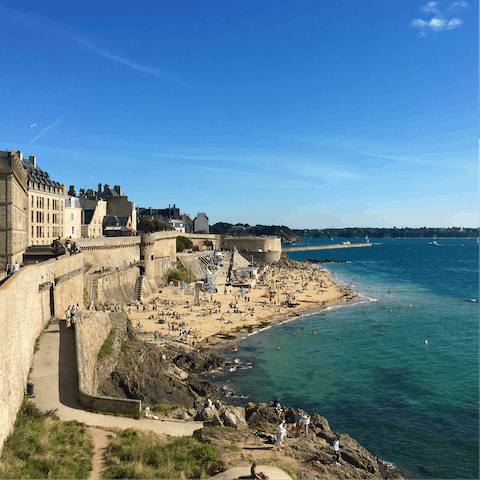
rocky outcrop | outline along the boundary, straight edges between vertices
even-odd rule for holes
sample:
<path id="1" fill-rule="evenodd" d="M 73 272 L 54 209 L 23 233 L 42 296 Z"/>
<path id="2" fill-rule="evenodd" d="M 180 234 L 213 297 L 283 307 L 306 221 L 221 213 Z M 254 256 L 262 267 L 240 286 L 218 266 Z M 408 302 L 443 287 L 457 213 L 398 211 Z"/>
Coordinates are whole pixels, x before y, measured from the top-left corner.
<path id="1" fill-rule="evenodd" d="M 293 470 L 296 478 L 321 479 L 344 478 L 403 479 L 393 466 L 388 465 L 377 458 L 348 435 L 332 432 L 326 419 L 317 413 L 312 414 L 308 438 L 304 433 L 299 436 L 292 424 L 287 425 L 287 436 L 280 453 L 273 440 L 278 423 L 275 419 L 276 408 L 270 403 L 256 405 L 250 402 L 245 408 L 245 417 L 250 425 L 254 424 L 256 428 L 234 429 L 220 429 L 204 428 L 196 431 L 193 436 L 201 442 L 215 445 L 221 452 L 223 469 L 239 466 L 239 462 L 250 463 L 254 460 L 262 461 L 258 455 L 264 454 L 268 462 L 274 461 L 276 466 Z M 217 402 L 208 412 L 211 419 L 219 418 L 224 426 L 228 426 L 225 421 L 225 412 L 231 411 L 229 407 L 224 407 Z M 337 464 L 333 444 L 335 437 L 340 441 L 341 461 Z M 294 409 L 283 409 L 282 414 L 288 419 L 292 418 Z M 219 420 L 213 422 L 216 426 Z M 223 409 L 223 413 L 218 413 Z"/>
<path id="2" fill-rule="evenodd" d="M 188 409 L 200 407 L 203 403 L 203 397 L 214 396 L 219 387 L 207 381 L 199 380 L 196 375 L 222 364 L 222 359 L 210 352 L 201 353 L 200 349 L 193 352 L 188 351 L 181 345 L 168 344 L 161 346 L 141 341 L 134 332 L 129 329 L 126 335 L 117 334 L 111 354 L 106 356 L 98 365 L 98 371 L 102 373 L 97 389 L 98 394 L 112 397 L 137 399 L 152 405 L 163 403 L 173 405 L 178 404 Z"/>

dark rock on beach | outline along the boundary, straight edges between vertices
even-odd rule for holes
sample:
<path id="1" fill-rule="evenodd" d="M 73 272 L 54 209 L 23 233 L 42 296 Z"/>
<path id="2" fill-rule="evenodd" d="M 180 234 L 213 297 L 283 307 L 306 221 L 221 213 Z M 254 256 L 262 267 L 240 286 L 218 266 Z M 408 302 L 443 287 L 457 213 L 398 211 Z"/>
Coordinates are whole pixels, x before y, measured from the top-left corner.
<path id="1" fill-rule="evenodd" d="M 329 259 L 321 260 L 311 258 L 311 259 L 304 260 L 305 262 L 314 263 L 312 264 L 323 263 L 346 263 L 346 261 L 340 260 Z"/>

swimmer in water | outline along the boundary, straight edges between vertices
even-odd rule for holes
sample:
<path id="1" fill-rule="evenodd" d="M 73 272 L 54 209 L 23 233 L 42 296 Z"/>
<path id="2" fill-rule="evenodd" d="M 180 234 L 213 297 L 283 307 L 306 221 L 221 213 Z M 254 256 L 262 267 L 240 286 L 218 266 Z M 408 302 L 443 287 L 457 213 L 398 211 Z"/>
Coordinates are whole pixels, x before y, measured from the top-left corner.
<path id="1" fill-rule="evenodd" d="M 337 340 L 341 340 L 341 337 L 337 337 Z"/>
<path id="2" fill-rule="evenodd" d="M 313 335 L 317 335 L 316 331 L 313 331 L 312 333 Z"/>
<path id="3" fill-rule="evenodd" d="M 296 336 L 296 332 L 292 332 L 294 333 L 291 335 Z"/>
<path id="4" fill-rule="evenodd" d="M 280 346 L 277 346 L 277 350 L 280 350 Z"/>

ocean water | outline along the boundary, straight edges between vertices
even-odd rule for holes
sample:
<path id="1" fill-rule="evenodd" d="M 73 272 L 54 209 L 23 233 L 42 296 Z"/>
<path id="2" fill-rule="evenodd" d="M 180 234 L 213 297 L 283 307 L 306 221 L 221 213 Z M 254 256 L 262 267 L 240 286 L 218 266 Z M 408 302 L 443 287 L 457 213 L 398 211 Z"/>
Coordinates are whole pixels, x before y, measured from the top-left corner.
<path id="1" fill-rule="evenodd" d="M 398 466 L 407 478 L 479 478 L 479 246 L 475 239 L 439 239 L 436 246 L 429 245 L 430 239 L 371 239 L 372 247 L 288 253 L 293 260 L 330 258 L 347 262 L 321 265 L 332 273 L 337 283 L 347 285 L 359 294 L 359 300 L 346 307 L 332 308 L 322 314 L 308 316 L 259 332 L 239 341 L 239 350 L 232 355 L 239 360 L 237 371 L 226 369 L 215 378 L 231 396 L 231 403 L 268 401 L 279 397 L 283 405 L 303 408 L 309 413 L 317 412 L 326 417 L 333 431 L 347 433 L 380 458 Z M 331 240 L 319 240 L 308 244 L 330 244 Z"/>

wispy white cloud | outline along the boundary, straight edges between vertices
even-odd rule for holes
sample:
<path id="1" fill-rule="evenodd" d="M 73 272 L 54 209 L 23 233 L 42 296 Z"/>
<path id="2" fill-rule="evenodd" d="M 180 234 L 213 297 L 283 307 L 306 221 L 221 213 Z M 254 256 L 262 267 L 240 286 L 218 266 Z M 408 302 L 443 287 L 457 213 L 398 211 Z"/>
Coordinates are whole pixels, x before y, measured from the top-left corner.
<path id="1" fill-rule="evenodd" d="M 52 128 L 57 126 L 63 122 L 64 118 L 63 116 L 61 117 L 60 117 L 52 123 L 43 129 L 42 128 L 41 132 L 30 141 L 29 144 L 32 144 L 37 140 L 45 133 Z"/>
<path id="2" fill-rule="evenodd" d="M 432 13 L 436 15 L 429 20 L 415 19 L 411 22 L 411 26 L 420 29 L 420 36 L 426 36 L 426 31 L 435 31 L 452 30 L 462 25 L 463 21 L 458 18 L 453 18 L 449 19 L 444 16 L 438 8 L 439 2 L 431 1 L 421 8 L 421 10 L 426 13 Z M 468 6 L 467 2 L 459 1 L 452 4 L 448 7 L 448 10 L 452 10 L 458 8 L 464 8 Z"/>
<path id="3" fill-rule="evenodd" d="M 460 1 L 456 1 L 458 2 L 454 2 L 451 6 L 450 4 L 449 10 L 452 10 L 458 8 L 464 8 L 468 7 L 468 3 L 466 2 Z"/>
<path id="4" fill-rule="evenodd" d="M 436 14 L 440 14 L 440 13 L 437 7 L 438 7 L 438 2 L 433 1 L 428 3 L 420 9 L 426 13 L 427 13 L 431 12 Z"/>
<path id="5" fill-rule="evenodd" d="M 33 13 L 25 13 L 21 10 L 6 9 L 0 5 L 0 18 L 7 20 L 11 18 L 18 23 L 40 34 L 54 39 L 60 42 L 65 43 L 73 41 L 89 49 L 97 54 L 146 74 L 152 75 L 165 81 L 184 87 L 190 86 L 187 83 L 159 69 L 139 64 L 135 62 L 118 55 L 114 55 L 98 47 L 91 41 L 86 39 L 83 32 L 75 32 L 73 28 L 67 25 L 52 20 L 47 17 L 37 15 Z"/>
<path id="6" fill-rule="evenodd" d="M 186 82 L 176 79 L 169 75 L 155 68 L 135 63 L 117 55 L 113 55 L 105 51 L 99 49 L 91 42 L 85 39 L 77 37 L 72 37 L 72 40 L 82 45 L 92 51 L 104 57 L 127 66 L 144 73 L 155 76 L 163 80 L 185 87 L 189 86 Z"/>

